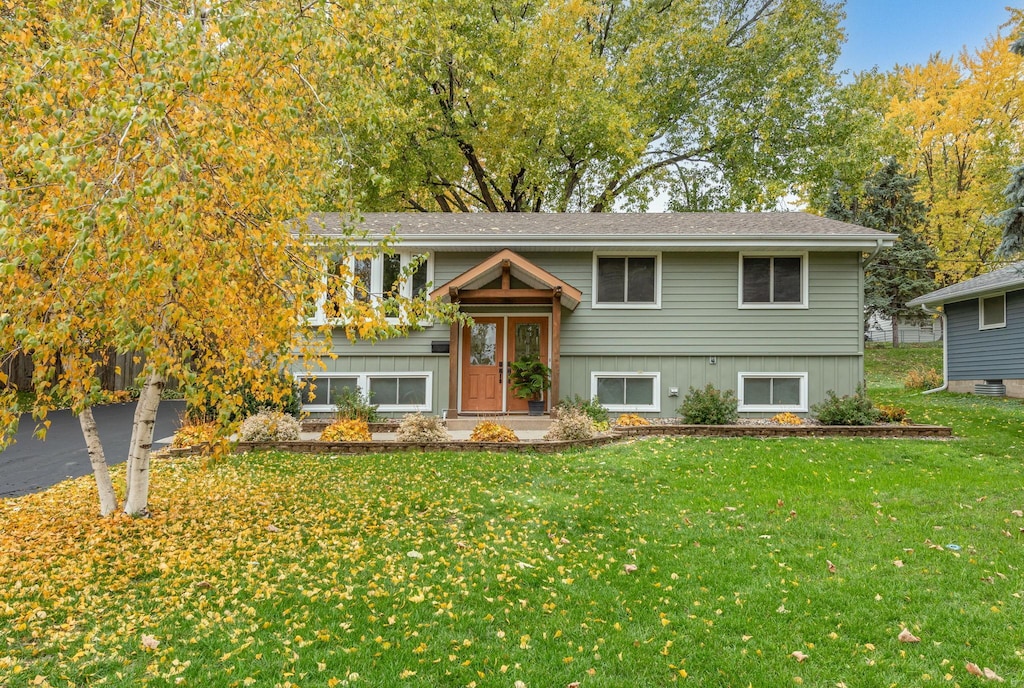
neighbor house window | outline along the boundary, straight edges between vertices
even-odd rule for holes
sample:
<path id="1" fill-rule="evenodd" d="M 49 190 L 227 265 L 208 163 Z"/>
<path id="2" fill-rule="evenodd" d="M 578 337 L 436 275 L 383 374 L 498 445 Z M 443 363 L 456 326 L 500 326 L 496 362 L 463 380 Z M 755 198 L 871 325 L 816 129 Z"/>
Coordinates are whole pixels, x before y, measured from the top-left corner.
<path id="1" fill-rule="evenodd" d="M 808 411 L 807 396 L 807 373 L 739 373 L 739 401 L 738 410 L 742 412 L 804 412 Z"/>
<path id="2" fill-rule="evenodd" d="M 753 308 L 782 308 L 807 307 L 807 260 L 805 255 L 776 256 L 740 255 L 740 307 Z"/>
<path id="3" fill-rule="evenodd" d="M 591 397 L 597 397 L 602 406 L 613 412 L 660 412 L 660 373 L 640 372 L 623 373 L 619 372 L 592 372 Z"/>
<path id="4" fill-rule="evenodd" d="M 979 299 L 979 329 L 992 329 L 1005 327 L 1006 323 L 1005 294 L 1001 294 L 996 296 L 987 297 Z"/>
<path id="5" fill-rule="evenodd" d="M 367 257 L 347 257 L 344 263 L 334 262 L 331 267 L 333 274 L 351 275 L 346 294 L 330 296 L 317 312 L 317 322 L 321 322 L 326 318 L 340 318 L 339 309 L 331 304 L 338 296 L 366 303 L 381 301 L 394 297 L 412 298 L 424 295 L 432 280 L 432 262 L 429 255 L 418 256 L 410 253 L 393 253 Z M 388 308 L 387 315 L 393 317 L 399 314 Z"/>
<path id="6" fill-rule="evenodd" d="M 610 255 L 595 255 L 594 266 L 594 292 L 593 307 L 598 308 L 660 308 L 660 255 L 642 255 L 632 256 Z"/>
<path id="7" fill-rule="evenodd" d="M 307 383 L 302 390 L 303 410 L 309 412 L 334 412 L 339 397 L 347 390 L 355 390 L 368 397 L 371 403 L 377 405 L 380 412 L 392 412 L 431 411 L 432 374 L 428 372 L 411 372 L 407 373 L 364 373 L 326 374 L 297 376 L 299 380 Z M 310 398 L 310 386 L 314 387 Z"/>

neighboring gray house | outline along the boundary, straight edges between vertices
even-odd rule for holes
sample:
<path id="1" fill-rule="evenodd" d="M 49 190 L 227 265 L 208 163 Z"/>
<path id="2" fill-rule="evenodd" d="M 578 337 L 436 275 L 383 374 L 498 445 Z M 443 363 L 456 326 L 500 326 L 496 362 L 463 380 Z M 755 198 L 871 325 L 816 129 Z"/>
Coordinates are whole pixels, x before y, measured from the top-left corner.
<path id="1" fill-rule="evenodd" d="M 316 374 L 315 400 L 305 408 L 312 413 L 332 411 L 331 401 L 342 387 L 357 387 L 372 394 L 381 412 L 393 415 L 416 411 L 450 416 L 525 412 L 526 402 L 511 395 L 507 383 L 508 364 L 524 354 L 537 353 L 554 370 L 548 408 L 561 397 L 597 397 L 611 411 L 671 417 L 689 388 L 711 385 L 738 393 L 741 413 L 757 417 L 784 411 L 805 413 L 829 391 L 851 394 L 863 378 L 863 267 L 866 260 L 893 241 L 893 235 L 808 214 L 785 213 L 547 214 L 366 214 L 361 227 L 372 237 L 381 238 L 395 229 L 401 240 L 393 254 L 349 266 L 382 294 L 409 259 L 426 253 L 427 259 L 405 289 L 429 288 L 432 298 L 452 300 L 475 321 L 471 327 L 432 325 L 401 339 L 351 344 L 339 329 L 326 372 Z M 309 219 L 318 234 L 339 234 L 344 217 L 325 213 Z"/>
<path id="2" fill-rule="evenodd" d="M 950 392 L 974 392 L 977 385 L 979 391 L 990 394 L 1005 385 L 1005 395 L 1024 398 L 1024 260 L 989 273 L 930 293 L 912 300 L 909 305 L 923 307 L 930 312 L 941 307 L 941 315 L 946 319 L 945 358 L 945 378 Z"/>

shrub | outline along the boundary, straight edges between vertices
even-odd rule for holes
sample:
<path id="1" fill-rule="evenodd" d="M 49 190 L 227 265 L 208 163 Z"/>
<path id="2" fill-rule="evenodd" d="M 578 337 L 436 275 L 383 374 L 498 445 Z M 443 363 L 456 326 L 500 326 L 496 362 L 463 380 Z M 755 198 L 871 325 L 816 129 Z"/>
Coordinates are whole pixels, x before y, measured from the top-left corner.
<path id="1" fill-rule="evenodd" d="M 606 421 L 593 422 L 595 433 L 602 433 L 607 431 L 610 429 L 610 425 L 609 421 L 605 420 Z"/>
<path id="2" fill-rule="evenodd" d="M 737 407 L 738 403 L 734 393 L 730 390 L 723 392 L 719 391 L 713 385 L 709 384 L 702 390 L 691 387 L 677 410 L 684 423 L 699 425 L 723 425 L 735 423 L 738 417 Z"/>
<path id="3" fill-rule="evenodd" d="M 573 397 L 562 399 L 557 406 L 560 414 L 564 412 L 575 411 L 580 411 L 587 415 L 595 424 L 603 422 L 607 423 L 609 419 L 608 410 L 600 404 L 598 397 L 588 400 L 575 394 Z"/>
<path id="4" fill-rule="evenodd" d="M 239 437 L 240 441 L 253 442 L 293 441 L 299 440 L 300 426 L 299 421 L 290 415 L 276 410 L 265 409 L 244 420 L 239 431 Z"/>
<path id="5" fill-rule="evenodd" d="M 829 425 L 872 425 L 878 420 L 878 413 L 862 385 L 858 385 L 855 394 L 838 397 L 832 389 L 827 392 L 826 400 L 813 406 L 811 410 L 822 424 Z"/>
<path id="6" fill-rule="evenodd" d="M 511 428 L 491 421 L 482 421 L 474 427 L 469 440 L 477 442 L 518 442 L 519 438 Z"/>
<path id="7" fill-rule="evenodd" d="M 227 392 L 226 396 L 238 398 L 240 405 L 228 414 L 224 420 L 229 421 L 255 416 L 263 409 L 276 410 L 296 418 L 301 414 L 302 401 L 297 382 L 289 376 L 283 375 L 276 378 L 269 393 L 253 391 L 252 383 L 247 382 L 232 392 Z M 186 407 L 186 418 L 196 422 L 205 422 L 217 419 L 221 411 L 221 404 L 208 399 L 197 401 L 189 401 Z"/>
<path id="8" fill-rule="evenodd" d="M 621 414 L 615 422 L 615 425 L 624 427 L 647 426 L 651 424 L 648 420 L 635 414 Z"/>
<path id="9" fill-rule="evenodd" d="M 320 437 L 320 441 L 325 442 L 367 442 L 372 441 L 372 437 L 369 431 L 367 421 L 360 419 L 341 419 L 334 422 L 323 430 Z"/>
<path id="10" fill-rule="evenodd" d="M 397 430 L 397 440 L 405 442 L 447 442 L 450 438 L 441 418 L 433 416 L 415 413 L 406 415 L 402 420 Z"/>
<path id="11" fill-rule="evenodd" d="M 581 410 L 573 409 L 564 409 L 551 424 L 548 432 L 544 435 L 544 439 L 556 441 L 573 441 L 590 439 L 595 434 L 594 423 L 591 417 Z"/>
<path id="12" fill-rule="evenodd" d="M 345 388 L 335 396 L 334 403 L 336 408 L 335 415 L 336 419 L 353 419 L 362 420 L 367 423 L 378 422 L 380 417 L 377 411 L 378 405 L 371 403 L 370 398 L 357 388 Z"/>
<path id="13" fill-rule="evenodd" d="M 894 423 L 902 423 L 909 420 L 907 409 L 893 405 L 878 405 L 876 408 L 878 419 L 883 422 Z"/>
<path id="14" fill-rule="evenodd" d="M 928 369 L 920 368 L 916 368 L 909 371 L 904 379 L 904 387 L 907 389 L 932 389 L 941 386 L 943 382 L 942 376 L 938 371 L 933 368 Z"/>
<path id="15" fill-rule="evenodd" d="M 191 423 L 183 425 L 175 434 L 171 446 L 175 448 L 187 447 L 209 443 L 214 440 L 217 434 L 219 427 L 217 423 L 209 422 L 211 423 Z"/>
<path id="16" fill-rule="evenodd" d="M 804 424 L 802 418 L 790 412 L 784 412 L 774 415 L 771 420 L 776 423 L 783 425 L 789 425 L 796 426 Z"/>

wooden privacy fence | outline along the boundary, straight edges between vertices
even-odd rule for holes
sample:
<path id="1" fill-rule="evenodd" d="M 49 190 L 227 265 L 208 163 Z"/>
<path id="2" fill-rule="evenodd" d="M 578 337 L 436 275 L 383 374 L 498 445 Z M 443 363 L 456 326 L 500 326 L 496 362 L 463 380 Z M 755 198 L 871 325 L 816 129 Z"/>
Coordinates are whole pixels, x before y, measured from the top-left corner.
<path id="1" fill-rule="evenodd" d="M 97 354 L 92 357 L 101 363 L 99 374 L 103 389 L 110 391 L 124 390 L 135 385 L 136 378 L 142 371 L 144 360 L 141 356 L 133 353 L 120 353 L 112 350 L 105 354 Z M 4 362 L 0 368 L 8 377 L 8 385 L 27 392 L 33 391 L 32 379 L 34 367 L 31 357 L 20 354 Z M 58 374 L 63 371 L 58 358 L 57 370 Z"/>

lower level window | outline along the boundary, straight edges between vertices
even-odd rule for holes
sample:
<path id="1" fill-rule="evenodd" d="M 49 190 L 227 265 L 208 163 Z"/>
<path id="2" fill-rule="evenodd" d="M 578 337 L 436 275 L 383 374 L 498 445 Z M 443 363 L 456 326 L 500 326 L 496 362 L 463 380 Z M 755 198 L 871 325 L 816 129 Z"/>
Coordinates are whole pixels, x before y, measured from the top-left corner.
<path id="1" fill-rule="evenodd" d="M 596 396 L 601 404 L 609 410 L 619 412 L 660 412 L 660 373 L 633 372 L 629 373 L 609 372 L 596 372 L 592 374 L 591 397 Z"/>
<path id="2" fill-rule="evenodd" d="M 774 412 L 787 411 L 804 412 L 808 411 L 807 398 L 807 373 L 739 373 L 740 400 L 738 410 L 745 412 Z"/>
<path id="3" fill-rule="evenodd" d="M 314 386 L 313 395 L 310 400 L 308 386 L 303 392 L 304 410 L 310 412 L 334 412 L 337 399 L 348 390 L 357 390 L 364 395 L 383 412 L 431 411 L 431 373 L 425 372 L 408 373 L 323 374 L 314 376 L 299 376 L 298 379 Z"/>
<path id="4" fill-rule="evenodd" d="M 369 378 L 369 390 L 371 402 L 383 407 L 390 406 L 411 406 L 422 407 L 427 406 L 427 377 L 403 377 L 373 376 Z"/>

